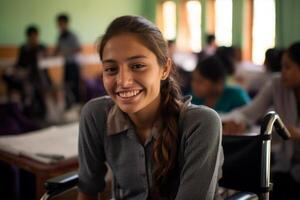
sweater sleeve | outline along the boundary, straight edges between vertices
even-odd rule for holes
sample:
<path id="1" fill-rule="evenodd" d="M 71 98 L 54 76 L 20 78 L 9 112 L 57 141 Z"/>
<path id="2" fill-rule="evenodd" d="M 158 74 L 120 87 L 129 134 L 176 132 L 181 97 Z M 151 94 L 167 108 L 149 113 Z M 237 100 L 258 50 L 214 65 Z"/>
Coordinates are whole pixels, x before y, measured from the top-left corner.
<path id="1" fill-rule="evenodd" d="M 273 82 L 272 80 L 267 83 L 257 95 L 249 104 L 245 106 L 235 110 L 227 116 L 231 116 L 228 118 L 232 118 L 237 120 L 241 120 L 246 122 L 252 124 L 265 114 L 265 113 L 272 105 L 272 90 Z"/>
<path id="2" fill-rule="evenodd" d="M 185 115 L 183 121 L 183 135 L 181 141 L 181 149 L 180 154 L 182 154 L 182 163 L 179 188 L 177 193 L 176 200 L 189 200 L 196 199 L 211 200 L 215 198 L 215 197 L 219 175 L 223 160 L 223 154 L 221 144 L 221 122 L 216 112 L 204 106 L 196 107 L 189 110 Z"/>
<path id="3" fill-rule="evenodd" d="M 102 191 L 105 187 L 105 176 L 107 171 L 107 167 L 105 163 L 106 159 L 105 157 L 103 136 L 105 129 L 105 113 L 104 111 L 105 103 L 102 102 L 106 99 L 102 99 L 100 102 L 92 101 L 88 102 L 84 107 L 81 113 L 81 116 L 79 128 L 79 147 L 78 145 L 79 153 L 79 182 L 78 187 L 81 192 L 92 195 Z"/>

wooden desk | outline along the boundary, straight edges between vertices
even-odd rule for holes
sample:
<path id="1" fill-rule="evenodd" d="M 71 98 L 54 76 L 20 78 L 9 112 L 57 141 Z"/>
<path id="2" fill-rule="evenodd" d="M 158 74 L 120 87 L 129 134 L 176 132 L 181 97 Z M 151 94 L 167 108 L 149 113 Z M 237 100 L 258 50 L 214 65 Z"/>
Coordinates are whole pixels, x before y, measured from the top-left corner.
<path id="1" fill-rule="evenodd" d="M 0 160 L 10 165 L 14 165 L 35 175 L 36 179 L 36 199 L 40 199 L 44 192 L 45 192 L 44 187 L 44 182 L 48 179 L 62 174 L 70 171 L 77 170 L 78 166 L 78 162 L 77 158 L 69 159 L 58 162 L 60 163 L 52 164 L 44 164 L 22 156 L 17 156 L 4 151 L 0 151 Z"/>

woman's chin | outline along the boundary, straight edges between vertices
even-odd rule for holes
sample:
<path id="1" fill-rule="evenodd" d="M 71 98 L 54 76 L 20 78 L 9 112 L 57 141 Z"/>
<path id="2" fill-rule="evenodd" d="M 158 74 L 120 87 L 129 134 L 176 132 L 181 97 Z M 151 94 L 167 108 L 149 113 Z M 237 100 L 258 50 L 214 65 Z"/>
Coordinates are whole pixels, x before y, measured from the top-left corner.
<path id="1" fill-rule="evenodd" d="M 115 102 L 122 111 L 126 113 L 131 114 L 137 112 L 139 109 L 140 96 L 137 96 L 137 97 L 130 99 L 124 99 L 120 97 L 117 97 L 116 101 Z"/>

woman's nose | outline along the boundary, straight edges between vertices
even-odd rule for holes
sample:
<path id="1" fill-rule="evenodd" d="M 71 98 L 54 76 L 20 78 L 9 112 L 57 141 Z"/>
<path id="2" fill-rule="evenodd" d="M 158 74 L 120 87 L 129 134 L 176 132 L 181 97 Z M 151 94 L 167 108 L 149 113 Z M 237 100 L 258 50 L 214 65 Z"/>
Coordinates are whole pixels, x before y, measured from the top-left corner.
<path id="1" fill-rule="evenodd" d="M 125 69 L 120 69 L 120 70 L 117 77 L 117 84 L 123 87 L 125 87 L 131 84 L 132 84 L 133 81 L 132 72 L 129 71 L 131 70 Z"/>

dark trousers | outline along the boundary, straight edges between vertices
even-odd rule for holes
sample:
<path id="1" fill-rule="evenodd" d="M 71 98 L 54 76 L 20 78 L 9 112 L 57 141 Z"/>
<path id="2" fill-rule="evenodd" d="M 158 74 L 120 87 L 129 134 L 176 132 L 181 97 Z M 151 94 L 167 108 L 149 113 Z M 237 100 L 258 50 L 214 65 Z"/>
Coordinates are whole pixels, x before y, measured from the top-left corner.
<path id="1" fill-rule="evenodd" d="M 11 166 L 5 163 L 1 162 L 0 163 L 0 187 L 1 199 L 10 200 L 26 200 L 35 199 L 35 176 L 32 174 L 15 166 Z"/>
<path id="2" fill-rule="evenodd" d="M 72 104 L 80 102 L 80 91 L 79 87 L 80 77 L 80 67 L 78 63 L 74 61 L 70 61 L 65 63 L 64 70 L 65 92 L 66 104 L 67 108 L 71 107 L 73 105 Z"/>

